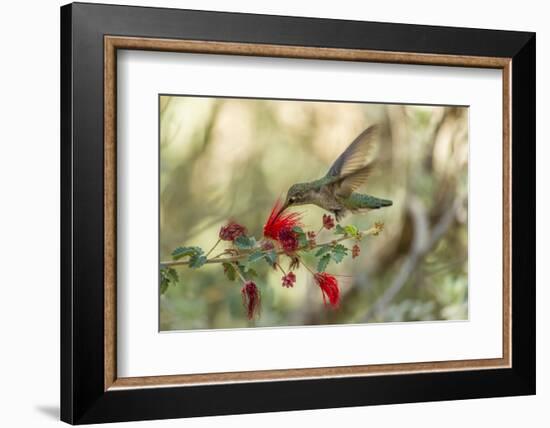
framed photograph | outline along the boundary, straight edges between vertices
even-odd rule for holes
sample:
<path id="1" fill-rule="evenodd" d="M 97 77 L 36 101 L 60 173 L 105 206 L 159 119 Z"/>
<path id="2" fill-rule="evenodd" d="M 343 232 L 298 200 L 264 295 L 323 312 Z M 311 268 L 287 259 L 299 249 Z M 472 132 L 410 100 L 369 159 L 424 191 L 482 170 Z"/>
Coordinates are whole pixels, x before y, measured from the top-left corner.
<path id="1" fill-rule="evenodd" d="M 75 3 L 61 7 L 61 190 L 62 194 L 61 373 L 61 420 L 75 424 L 535 394 L 535 37 L 533 33 Z"/>

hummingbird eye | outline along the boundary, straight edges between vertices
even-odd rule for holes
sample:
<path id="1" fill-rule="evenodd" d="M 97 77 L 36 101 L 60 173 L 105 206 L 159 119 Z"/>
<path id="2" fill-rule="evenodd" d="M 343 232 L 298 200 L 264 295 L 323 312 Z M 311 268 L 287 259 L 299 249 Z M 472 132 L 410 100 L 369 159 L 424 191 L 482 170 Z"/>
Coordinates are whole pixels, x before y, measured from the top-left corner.
<path id="1" fill-rule="evenodd" d="M 289 204 L 291 204 L 295 202 L 296 198 L 292 197 L 290 198 L 289 199 Z"/>

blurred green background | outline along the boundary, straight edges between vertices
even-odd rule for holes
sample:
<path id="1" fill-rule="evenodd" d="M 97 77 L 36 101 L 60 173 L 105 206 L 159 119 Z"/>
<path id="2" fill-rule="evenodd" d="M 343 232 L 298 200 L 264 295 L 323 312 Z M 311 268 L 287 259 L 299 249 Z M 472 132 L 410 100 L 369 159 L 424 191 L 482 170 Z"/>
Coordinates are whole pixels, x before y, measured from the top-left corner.
<path id="1" fill-rule="evenodd" d="M 262 266 L 256 281 L 262 292 L 262 317 L 248 322 L 241 300 L 240 283 L 226 280 L 220 264 L 207 265 L 195 271 L 184 266 L 177 268 L 180 281 L 160 297 L 160 330 L 173 330 L 352 323 L 444 320 L 463 320 L 468 318 L 467 233 L 468 158 L 468 108 L 450 107 L 216 98 L 175 96 L 160 96 L 160 259 L 171 260 L 170 254 L 177 246 L 198 245 L 206 251 L 217 241 L 219 228 L 231 218 L 247 227 L 250 233 L 260 239 L 263 225 L 275 200 L 284 194 L 290 185 L 318 178 L 325 174 L 331 164 L 355 137 L 369 125 L 378 124 L 381 129 L 377 153 L 377 171 L 360 191 L 393 200 L 393 206 L 361 215 L 348 215 L 340 224 L 353 224 L 363 230 L 382 220 L 386 229 L 377 237 L 369 236 L 362 240 L 360 256 L 354 260 L 349 257 L 339 265 L 331 264 L 328 271 L 340 275 L 342 298 L 340 308 L 335 311 L 324 307 L 320 290 L 304 267 L 296 271 L 297 284 L 289 289 L 281 287 L 281 273 Z M 304 213 L 304 223 L 308 229 L 319 230 L 324 210 L 308 205 L 296 209 Z M 331 238 L 326 230 L 317 238 L 318 243 Z"/>

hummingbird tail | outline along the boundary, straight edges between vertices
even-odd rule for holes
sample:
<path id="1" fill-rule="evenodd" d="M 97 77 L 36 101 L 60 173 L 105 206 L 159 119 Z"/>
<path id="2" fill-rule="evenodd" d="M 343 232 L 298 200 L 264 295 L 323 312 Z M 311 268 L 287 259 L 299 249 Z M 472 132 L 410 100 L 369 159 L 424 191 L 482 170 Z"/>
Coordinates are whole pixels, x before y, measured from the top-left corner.
<path id="1" fill-rule="evenodd" d="M 369 202 L 368 204 L 368 208 L 373 209 L 377 209 L 385 207 L 392 206 L 393 202 L 390 200 L 376 198 L 372 198 Z"/>
<path id="2" fill-rule="evenodd" d="M 392 204 L 394 203 L 390 200 L 382 199 L 378 199 L 380 207 L 385 207 L 394 205 Z"/>
<path id="3" fill-rule="evenodd" d="M 368 195 L 363 194 L 353 193 L 349 200 L 349 209 L 354 210 L 360 211 L 364 210 L 366 211 L 390 206 L 394 203 L 391 200 L 383 199 Z"/>

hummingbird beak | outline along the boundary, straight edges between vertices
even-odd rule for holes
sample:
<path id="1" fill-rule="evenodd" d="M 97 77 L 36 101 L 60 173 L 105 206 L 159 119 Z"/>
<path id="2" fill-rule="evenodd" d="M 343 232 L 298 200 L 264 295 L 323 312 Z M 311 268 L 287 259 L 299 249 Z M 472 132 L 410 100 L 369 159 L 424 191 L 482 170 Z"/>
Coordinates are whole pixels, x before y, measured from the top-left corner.
<path id="1" fill-rule="evenodd" d="M 285 202 L 279 211 L 277 215 L 277 219 L 289 206 L 289 205 L 287 201 L 285 201 Z"/>

